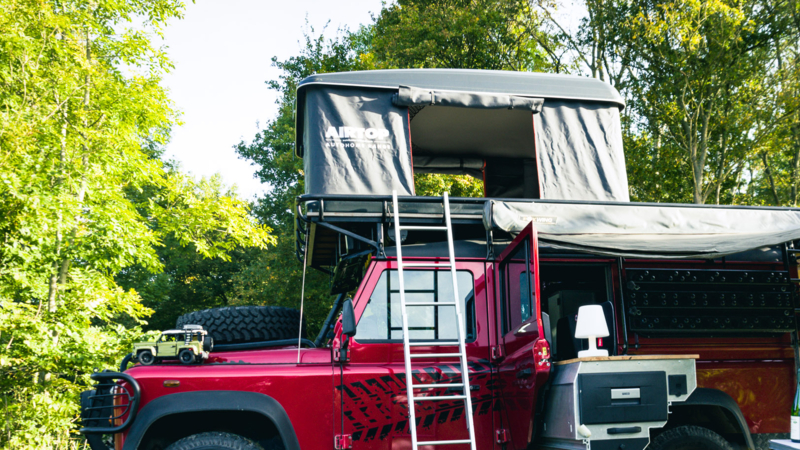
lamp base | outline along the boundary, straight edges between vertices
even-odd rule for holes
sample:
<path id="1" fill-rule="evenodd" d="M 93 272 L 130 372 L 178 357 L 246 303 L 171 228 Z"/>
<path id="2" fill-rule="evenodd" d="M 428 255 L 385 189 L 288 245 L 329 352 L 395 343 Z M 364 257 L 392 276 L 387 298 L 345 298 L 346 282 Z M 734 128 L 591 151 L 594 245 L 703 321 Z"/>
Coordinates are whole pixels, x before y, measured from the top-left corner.
<path id="1" fill-rule="evenodd" d="M 598 356 L 605 357 L 609 356 L 609 354 L 607 350 L 599 349 L 588 349 L 590 350 L 586 350 L 580 351 L 578 353 L 578 358 L 589 357 L 593 357 Z"/>

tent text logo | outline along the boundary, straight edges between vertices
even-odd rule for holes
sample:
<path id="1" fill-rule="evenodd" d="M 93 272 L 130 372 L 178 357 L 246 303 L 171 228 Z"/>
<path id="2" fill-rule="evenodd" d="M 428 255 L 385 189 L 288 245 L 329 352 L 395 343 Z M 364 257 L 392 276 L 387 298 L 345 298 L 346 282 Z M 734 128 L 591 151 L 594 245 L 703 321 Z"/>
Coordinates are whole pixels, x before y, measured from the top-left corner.
<path id="1" fill-rule="evenodd" d="M 380 140 L 384 140 L 388 139 L 390 133 L 388 129 L 369 128 L 347 127 L 336 127 L 330 126 L 325 133 L 325 139 L 359 139 Z"/>

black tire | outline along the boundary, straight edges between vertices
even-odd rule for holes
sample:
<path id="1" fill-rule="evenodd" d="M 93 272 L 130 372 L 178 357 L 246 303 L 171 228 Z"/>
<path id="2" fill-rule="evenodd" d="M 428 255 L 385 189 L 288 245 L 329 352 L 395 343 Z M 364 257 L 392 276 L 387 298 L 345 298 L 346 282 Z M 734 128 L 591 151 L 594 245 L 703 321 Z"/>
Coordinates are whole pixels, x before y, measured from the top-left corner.
<path id="1" fill-rule="evenodd" d="M 144 365 L 151 365 L 155 362 L 155 358 L 150 350 L 143 350 L 138 352 L 137 357 L 138 362 Z"/>
<path id="2" fill-rule="evenodd" d="M 194 324 L 203 326 L 213 338 L 215 344 L 225 344 L 292 339 L 297 339 L 300 319 L 299 310 L 280 307 L 260 306 L 241 306 L 216 308 L 189 313 L 179 317 L 176 323 L 176 328 L 180 329 L 185 325 Z M 303 337 L 306 338 L 305 323 L 303 323 Z"/>
<path id="3" fill-rule="evenodd" d="M 168 446 L 166 450 L 263 450 L 263 448 L 255 442 L 251 440 L 235 434 L 220 432 L 207 432 L 189 436 L 179 440 Z"/>
<path id="4" fill-rule="evenodd" d="M 196 359 L 194 354 L 191 350 L 187 349 L 185 349 L 180 351 L 179 356 L 181 363 L 186 364 L 190 364 L 194 363 Z"/>
<path id="5" fill-rule="evenodd" d="M 205 336 L 203 340 L 203 351 L 207 352 L 211 352 L 213 349 L 214 342 L 213 337 L 209 336 Z"/>
<path id="6" fill-rule="evenodd" d="M 666 431 L 657 436 L 648 447 L 648 450 L 733 450 L 733 447 L 720 435 L 706 428 L 695 426 L 681 426 Z"/>

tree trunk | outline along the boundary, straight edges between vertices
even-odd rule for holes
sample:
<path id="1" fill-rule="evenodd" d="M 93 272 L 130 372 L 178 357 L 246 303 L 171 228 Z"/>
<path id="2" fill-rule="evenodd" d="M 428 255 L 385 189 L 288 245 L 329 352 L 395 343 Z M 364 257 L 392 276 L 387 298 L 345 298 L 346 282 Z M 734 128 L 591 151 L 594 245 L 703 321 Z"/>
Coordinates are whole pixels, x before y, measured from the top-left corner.
<path id="1" fill-rule="evenodd" d="M 770 185 L 772 195 L 773 195 L 776 207 L 781 205 L 781 204 L 770 165 L 769 164 L 768 157 L 766 151 L 764 151 L 760 154 L 765 167 L 765 173 L 767 174 Z"/>
<path id="2" fill-rule="evenodd" d="M 792 163 L 791 176 L 791 196 L 790 201 L 792 206 L 797 206 L 798 194 L 798 184 L 800 181 L 800 122 L 796 122 L 790 126 L 792 132 L 794 152 Z"/>

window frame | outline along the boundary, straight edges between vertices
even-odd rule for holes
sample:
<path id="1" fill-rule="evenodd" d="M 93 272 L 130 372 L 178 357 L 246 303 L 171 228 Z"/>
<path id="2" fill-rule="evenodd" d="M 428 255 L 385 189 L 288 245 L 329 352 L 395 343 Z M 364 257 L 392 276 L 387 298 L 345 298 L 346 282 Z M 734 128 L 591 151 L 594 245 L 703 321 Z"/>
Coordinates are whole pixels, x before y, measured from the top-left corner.
<path id="1" fill-rule="evenodd" d="M 476 309 L 477 310 L 475 291 L 476 287 L 475 283 L 476 277 L 472 270 L 466 268 L 456 269 L 457 274 L 462 272 L 469 274 L 471 281 L 471 289 L 472 295 L 464 299 L 464 309 L 468 309 L 471 301 L 472 307 L 471 311 L 462 310 L 462 314 L 466 323 L 467 344 L 477 342 L 478 338 Z M 369 293 L 365 292 L 361 298 L 366 298 L 366 304 L 361 312 L 356 325 L 356 331 L 368 308 L 375 290 L 379 287 L 382 278 L 386 273 L 387 305 L 387 315 L 386 320 L 389 334 L 393 331 L 391 324 L 391 295 L 399 293 L 399 289 L 393 290 L 391 284 L 391 272 L 398 272 L 397 268 L 384 267 L 379 273 L 373 288 Z M 403 344 L 403 338 L 393 339 L 369 339 L 359 338 L 357 331 L 354 340 L 360 344 Z M 415 269 L 404 269 L 404 273 L 415 272 L 432 272 L 436 289 L 435 294 L 438 302 L 438 272 L 446 272 L 449 278 L 450 269 Z M 414 338 L 409 342 L 423 342 L 452 341 L 454 338 Z M 406 294 L 411 293 L 429 293 L 431 290 L 405 290 Z M 436 314 L 434 324 L 438 319 L 438 307 L 433 307 Z M 438 334 L 438 324 L 434 328 Z M 463 292 L 459 292 L 460 297 Z M 402 331 L 402 326 L 398 329 Z"/>
<path id="2" fill-rule="evenodd" d="M 536 315 L 536 307 L 534 289 L 533 287 L 535 278 L 532 266 L 532 256 L 530 250 L 530 236 L 526 236 L 522 241 L 517 244 L 518 248 L 515 252 L 521 250 L 524 252 L 524 262 L 525 268 L 520 273 L 520 279 L 516 280 L 510 280 L 511 276 L 508 269 L 509 264 L 513 262 L 514 252 L 498 265 L 501 294 L 501 312 L 502 334 L 504 335 L 508 333 L 513 329 Z M 524 273 L 527 278 L 528 306 L 529 304 L 530 316 L 526 319 L 522 319 L 519 324 L 512 325 L 512 299 L 510 293 L 510 289 L 513 282 L 521 286 L 521 277 Z M 522 292 L 520 289 L 520 304 L 519 302 L 520 317 L 522 317 Z"/>

